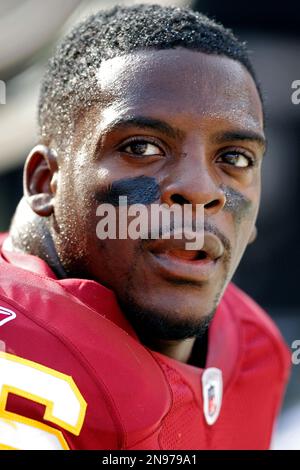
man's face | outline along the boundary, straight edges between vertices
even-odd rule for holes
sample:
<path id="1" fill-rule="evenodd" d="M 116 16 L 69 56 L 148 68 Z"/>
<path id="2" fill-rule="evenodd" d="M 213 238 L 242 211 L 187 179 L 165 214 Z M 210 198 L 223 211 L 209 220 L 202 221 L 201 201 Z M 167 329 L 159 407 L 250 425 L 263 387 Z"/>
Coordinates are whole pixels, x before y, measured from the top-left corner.
<path id="1" fill-rule="evenodd" d="M 196 334 L 205 319 L 214 311 L 227 284 L 231 278 L 250 239 L 259 207 L 261 162 L 263 153 L 263 118 L 261 102 L 253 80 L 244 67 L 237 62 L 228 58 L 178 48 L 173 50 L 139 52 L 102 62 L 98 75 L 102 98 L 101 103 L 84 113 L 77 122 L 71 160 L 61 158 L 57 192 L 55 199 L 53 233 L 60 260 L 69 274 L 96 280 L 114 291 L 125 312 L 136 327 L 150 334 L 173 339 Z M 132 192 L 140 195 L 140 202 L 155 203 L 204 205 L 206 235 L 212 239 L 213 249 L 224 247 L 218 254 L 187 252 L 181 246 L 177 251 L 167 239 L 161 247 L 157 241 L 124 239 L 118 240 L 99 240 L 95 229 L 100 218 L 95 214 L 102 195 L 107 196 L 111 187 L 125 187 L 129 201 Z M 158 193 L 156 201 L 149 201 L 145 195 L 142 175 Z"/>

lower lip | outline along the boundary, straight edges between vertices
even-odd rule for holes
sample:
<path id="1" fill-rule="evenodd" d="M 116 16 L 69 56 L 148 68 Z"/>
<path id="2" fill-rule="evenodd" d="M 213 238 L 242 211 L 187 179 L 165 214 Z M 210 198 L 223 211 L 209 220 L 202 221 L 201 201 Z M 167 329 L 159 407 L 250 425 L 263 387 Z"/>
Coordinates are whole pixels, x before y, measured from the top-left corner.
<path id="1" fill-rule="evenodd" d="M 198 260 L 190 260 L 182 258 L 166 253 L 156 253 L 148 252 L 150 256 L 150 261 L 154 268 L 160 272 L 160 274 L 169 279 L 174 278 L 180 279 L 188 281 L 201 282 L 207 281 L 215 275 L 219 264 L 219 260 L 212 260 L 211 258 L 207 258 Z"/>

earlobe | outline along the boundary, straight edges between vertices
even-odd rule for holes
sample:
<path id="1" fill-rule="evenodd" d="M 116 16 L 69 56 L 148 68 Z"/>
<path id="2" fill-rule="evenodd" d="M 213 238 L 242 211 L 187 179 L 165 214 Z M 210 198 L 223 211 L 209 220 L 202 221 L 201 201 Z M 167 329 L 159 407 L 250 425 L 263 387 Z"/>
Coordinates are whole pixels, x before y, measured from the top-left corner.
<path id="1" fill-rule="evenodd" d="M 257 229 L 256 225 L 255 225 L 252 231 L 248 244 L 251 244 L 256 240 L 257 236 Z"/>
<path id="2" fill-rule="evenodd" d="M 24 169 L 24 194 L 27 201 L 33 211 L 37 214 L 43 217 L 48 217 L 54 212 L 54 198 L 56 190 L 56 181 L 58 169 L 57 159 L 57 155 L 55 151 L 43 145 L 39 145 L 34 147 L 27 158 Z"/>
<path id="3" fill-rule="evenodd" d="M 28 202 L 31 208 L 36 214 L 41 216 L 44 217 L 49 217 L 53 212 L 54 207 L 53 206 L 52 200 L 49 195 L 43 194 L 36 194 L 38 195 L 31 196 L 27 198 L 27 202 Z"/>

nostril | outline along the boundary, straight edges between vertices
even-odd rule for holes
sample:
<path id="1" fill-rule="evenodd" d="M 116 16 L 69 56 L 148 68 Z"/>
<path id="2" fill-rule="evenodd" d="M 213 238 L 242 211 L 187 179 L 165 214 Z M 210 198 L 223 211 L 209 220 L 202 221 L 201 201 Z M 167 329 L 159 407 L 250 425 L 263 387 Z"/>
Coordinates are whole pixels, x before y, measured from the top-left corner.
<path id="1" fill-rule="evenodd" d="M 188 204 L 189 202 L 188 200 L 181 195 L 179 194 L 175 194 L 171 196 L 171 199 L 173 203 L 182 205 L 184 204 Z"/>
<path id="2" fill-rule="evenodd" d="M 215 199 L 216 200 L 211 201 L 208 203 L 204 205 L 204 209 L 208 209 L 213 208 L 219 205 L 219 200 Z"/>
<path id="3" fill-rule="evenodd" d="M 207 253 L 205 251 L 201 250 L 200 250 L 197 255 L 196 259 L 201 260 L 202 258 L 202 260 L 207 258 Z"/>

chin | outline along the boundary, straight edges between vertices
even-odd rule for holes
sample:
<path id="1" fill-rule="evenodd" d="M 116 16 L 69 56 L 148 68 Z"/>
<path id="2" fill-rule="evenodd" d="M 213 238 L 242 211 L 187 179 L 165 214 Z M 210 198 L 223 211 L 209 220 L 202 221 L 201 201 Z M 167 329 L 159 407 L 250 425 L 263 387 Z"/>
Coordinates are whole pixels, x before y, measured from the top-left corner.
<path id="1" fill-rule="evenodd" d="M 131 324 L 140 338 L 154 338 L 164 340 L 183 340 L 189 338 L 202 336 L 206 331 L 214 315 L 217 305 L 213 302 L 211 307 L 205 310 L 199 310 L 199 303 L 197 303 L 197 311 L 194 306 L 190 308 L 185 304 L 184 310 L 180 310 L 179 305 L 175 306 L 163 304 L 159 306 L 139 304 L 128 297 L 125 302 L 119 301 L 120 305 L 124 314 Z"/>

